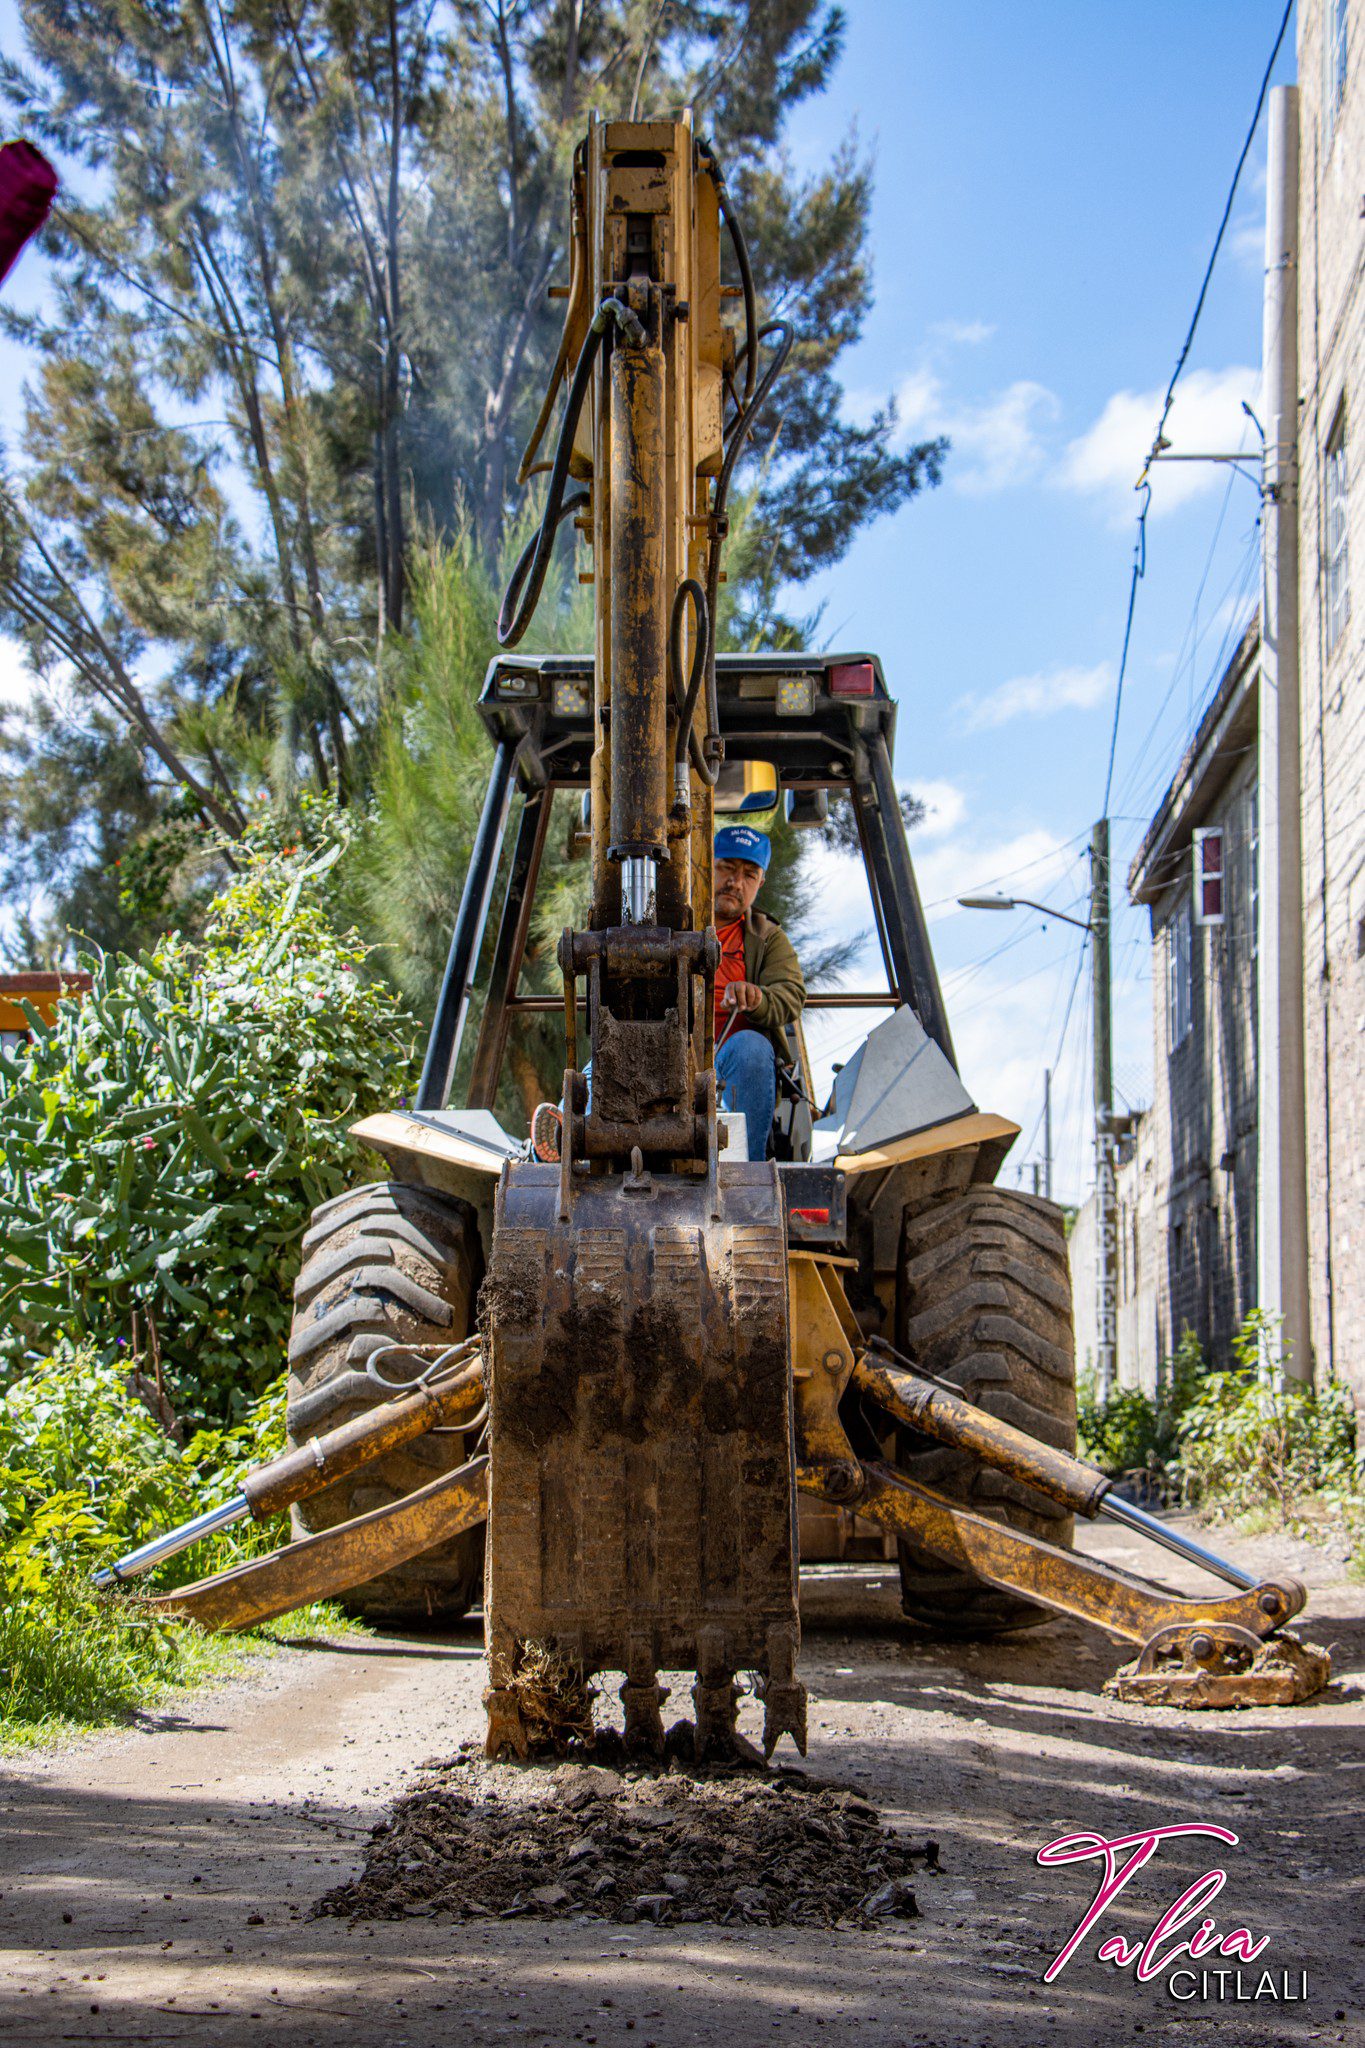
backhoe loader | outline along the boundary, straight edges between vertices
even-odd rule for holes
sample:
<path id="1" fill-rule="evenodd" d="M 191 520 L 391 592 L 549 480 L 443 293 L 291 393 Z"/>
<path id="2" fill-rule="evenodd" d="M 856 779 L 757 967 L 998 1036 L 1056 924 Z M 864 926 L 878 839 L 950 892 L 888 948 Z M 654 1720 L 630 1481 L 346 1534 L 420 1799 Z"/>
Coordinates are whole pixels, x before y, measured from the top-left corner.
<path id="1" fill-rule="evenodd" d="M 112 1568 L 119 1579 L 236 1515 L 293 1509 L 292 1543 L 159 1601 L 212 1627 L 241 1627 L 328 1592 L 375 1619 L 426 1624 L 483 1604 L 490 1754 L 527 1753 L 522 1673 L 547 1653 L 580 1678 L 617 1673 L 626 1745 L 657 1752 L 664 1742 L 662 1673 L 690 1673 L 696 1753 L 731 1745 L 742 1673 L 762 1700 L 766 1752 L 787 1733 L 804 1752 L 807 1708 L 798 1669 L 800 1501 L 809 1543 L 833 1526 L 885 1530 L 897 1545 L 906 1615 L 943 1632 L 988 1635 L 1064 1612 L 1098 1623 L 1138 1650 L 1117 1689 L 1139 1700 L 1210 1706 L 1297 1700 L 1326 1681 L 1326 1656 L 1282 1632 L 1306 1596 L 1288 1576 L 1257 1582 L 1119 1496 L 1102 1474 L 1077 1459 L 1068 1255 L 1060 1210 L 996 1182 L 1017 1126 L 976 1106 L 960 1080 L 892 773 L 896 704 L 873 654 L 717 654 L 717 605 L 733 473 L 792 344 L 785 322 L 760 323 L 748 250 L 719 164 L 688 118 L 592 124 L 575 157 L 571 201 L 572 271 L 559 356 L 522 475 L 548 470 L 543 520 L 512 574 L 479 707 L 494 752 L 417 1099 L 354 1127 L 389 1175 L 324 1204 L 304 1237 L 290 1356 L 289 1450 L 229 1503 Z M 794 827 L 820 822 L 831 799 L 852 807 L 885 970 L 885 991 L 815 993 L 811 1003 L 886 1007 L 818 1113 L 799 1029 L 774 1130 L 741 1132 L 717 1107 L 711 849 L 717 815 L 785 806 Z M 591 910 L 558 946 L 562 995 L 524 990 L 525 952 L 554 798 L 580 792 L 590 848 Z M 515 1140 L 492 1114 L 513 1020 L 539 1010 L 563 1027 L 558 1147 Z M 596 599 L 594 647 L 580 659 L 518 656 L 562 522 L 574 520 Z M 1228 1583 L 1186 1598 L 1072 1550 L 1074 1515 L 1116 1517 Z M 503 898 L 479 976 L 498 875 Z M 463 1043 L 480 976 L 473 1057 Z"/>

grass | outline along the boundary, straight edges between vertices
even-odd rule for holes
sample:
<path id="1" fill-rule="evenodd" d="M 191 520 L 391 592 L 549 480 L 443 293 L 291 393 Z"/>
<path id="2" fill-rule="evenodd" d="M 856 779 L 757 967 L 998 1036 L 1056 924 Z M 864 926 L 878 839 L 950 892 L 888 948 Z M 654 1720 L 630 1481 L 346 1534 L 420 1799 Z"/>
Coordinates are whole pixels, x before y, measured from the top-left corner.
<path id="1" fill-rule="evenodd" d="M 318 1602 L 239 1635 L 210 1635 L 192 1623 L 167 1620 L 134 1592 L 95 1594 L 82 1576 L 67 1572 L 50 1581 L 41 1599 L 10 1602 L 0 1613 L 0 1753 L 39 1747 L 109 1727 L 134 1725 L 167 1700 L 238 1675 L 297 1636 L 366 1635 L 370 1632 L 333 1602 Z"/>
<path id="2" fill-rule="evenodd" d="M 200 1429 L 182 1452 L 132 1393 L 121 1371 L 78 1351 L 37 1362 L 0 1397 L 0 1750 L 22 1748 L 111 1725 L 130 1725 L 168 1698 L 236 1674 L 299 1632 L 331 1635 L 360 1629 L 333 1603 L 319 1603 L 239 1636 L 216 1636 L 160 1613 L 146 1598 L 274 1549 L 286 1536 L 283 1521 L 244 1522 L 169 1559 L 137 1587 L 96 1593 L 90 1575 L 158 1529 L 168 1529 L 237 1489 L 243 1472 L 284 1448 L 284 1380 L 279 1380 L 236 1427 Z"/>

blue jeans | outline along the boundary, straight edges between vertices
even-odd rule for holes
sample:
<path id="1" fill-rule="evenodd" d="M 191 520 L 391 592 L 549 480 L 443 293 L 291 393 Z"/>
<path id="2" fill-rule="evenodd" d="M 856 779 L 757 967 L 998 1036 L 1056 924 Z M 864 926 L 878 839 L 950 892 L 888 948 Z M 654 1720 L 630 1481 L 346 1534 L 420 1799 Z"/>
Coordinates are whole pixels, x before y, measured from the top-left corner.
<path id="1" fill-rule="evenodd" d="M 777 1104 L 776 1054 L 765 1034 L 735 1026 L 718 1050 L 715 1059 L 720 1108 L 745 1116 L 748 1158 L 764 1160 Z M 591 1109 L 591 1060 L 583 1068 L 588 1085 L 588 1109 Z"/>
<path id="2" fill-rule="evenodd" d="M 735 1026 L 714 1056 L 721 1108 L 745 1116 L 749 1159 L 764 1160 L 777 1103 L 776 1055 L 771 1041 L 761 1031 Z"/>

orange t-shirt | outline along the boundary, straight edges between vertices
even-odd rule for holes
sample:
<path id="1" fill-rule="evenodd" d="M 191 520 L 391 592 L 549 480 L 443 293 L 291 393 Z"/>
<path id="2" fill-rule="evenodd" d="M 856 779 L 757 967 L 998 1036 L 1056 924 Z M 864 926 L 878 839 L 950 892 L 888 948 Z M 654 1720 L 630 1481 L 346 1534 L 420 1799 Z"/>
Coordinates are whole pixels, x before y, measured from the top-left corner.
<path id="1" fill-rule="evenodd" d="M 715 1004 L 715 1030 L 717 1039 L 735 1014 L 724 1005 L 723 996 L 726 985 L 745 980 L 744 945 L 744 920 L 736 919 L 716 930 L 721 949 L 721 957 L 714 984 Z M 741 1026 L 737 1021 L 732 1028 L 737 1029 Z"/>

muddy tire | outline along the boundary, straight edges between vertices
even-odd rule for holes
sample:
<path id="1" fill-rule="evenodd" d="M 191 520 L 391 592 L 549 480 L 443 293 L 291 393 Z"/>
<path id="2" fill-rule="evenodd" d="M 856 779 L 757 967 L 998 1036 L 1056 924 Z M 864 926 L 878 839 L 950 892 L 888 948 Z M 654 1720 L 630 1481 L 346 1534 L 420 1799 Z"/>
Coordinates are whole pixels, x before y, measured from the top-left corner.
<path id="1" fill-rule="evenodd" d="M 898 1315 L 899 1348 L 992 1413 L 1055 1448 L 1074 1453 L 1076 1438 L 1075 1367 L 1068 1257 L 1061 1211 L 1052 1203 L 1014 1191 L 983 1185 L 905 1216 L 902 1235 Z M 1070 1548 L 1074 1524 L 1069 1513 L 1036 1491 L 916 1432 L 903 1429 L 896 1436 L 896 1465 L 909 1478 L 1022 1531 Z M 1046 1621 L 1050 1612 L 904 1543 L 899 1546 L 902 1599 L 907 1616 L 937 1632 L 960 1637 L 985 1637 Z"/>
<path id="2" fill-rule="evenodd" d="M 319 1207 L 305 1236 L 289 1352 L 288 1436 L 291 1447 L 321 1434 L 374 1406 L 385 1397 L 364 1372 L 371 1353 L 388 1343 L 455 1343 L 472 1331 L 480 1262 L 474 1215 L 467 1205 L 431 1191 L 394 1182 L 378 1182 L 351 1191 Z M 480 1526 L 346 1593 L 342 1604 L 369 1621 L 410 1624 L 457 1619 L 482 1598 L 484 1529 Z M 358 1471 L 292 1510 L 295 1535 L 319 1532 L 395 1500 L 462 1463 L 474 1446 L 461 1435 L 433 1433 Z M 396 1360 L 390 1378 L 407 1377 L 410 1370 Z"/>

